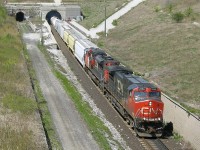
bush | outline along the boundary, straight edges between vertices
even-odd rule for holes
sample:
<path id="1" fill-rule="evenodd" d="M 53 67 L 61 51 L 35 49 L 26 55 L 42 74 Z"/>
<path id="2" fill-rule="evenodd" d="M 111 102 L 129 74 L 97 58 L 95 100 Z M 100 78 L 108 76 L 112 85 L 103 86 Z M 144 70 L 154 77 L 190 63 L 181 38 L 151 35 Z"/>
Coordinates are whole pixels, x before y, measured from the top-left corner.
<path id="1" fill-rule="evenodd" d="M 190 7 L 186 9 L 185 12 L 185 16 L 188 17 L 192 16 L 194 13 L 193 9 Z"/>
<path id="2" fill-rule="evenodd" d="M 112 25 L 117 26 L 118 23 L 117 20 L 113 20 Z"/>
<path id="3" fill-rule="evenodd" d="M 161 10 L 160 6 L 155 6 L 154 9 L 155 12 L 159 12 Z"/>
<path id="4" fill-rule="evenodd" d="M 169 13 L 173 13 L 172 12 L 174 8 L 174 5 L 171 3 L 169 4 L 168 4 L 166 8 Z"/>
<path id="5" fill-rule="evenodd" d="M 172 19 L 176 21 L 177 23 L 181 22 L 184 18 L 184 14 L 181 12 L 177 12 L 172 15 Z"/>

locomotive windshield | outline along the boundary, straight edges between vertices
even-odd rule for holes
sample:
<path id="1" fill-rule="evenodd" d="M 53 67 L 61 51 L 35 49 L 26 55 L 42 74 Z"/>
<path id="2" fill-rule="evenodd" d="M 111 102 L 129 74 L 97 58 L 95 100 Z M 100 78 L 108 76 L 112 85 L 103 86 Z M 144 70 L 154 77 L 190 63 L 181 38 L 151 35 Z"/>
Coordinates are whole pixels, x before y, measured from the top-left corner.
<path id="1" fill-rule="evenodd" d="M 136 101 L 146 100 L 148 97 L 148 93 L 146 92 L 135 92 L 134 95 Z"/>
<path id="2" fill-rule="evenodd" d="M 161 93 L 159 92 L 134 92 L 134 97 L 136 101 L 149 100 L 160 100 L 161 98 Z"/>

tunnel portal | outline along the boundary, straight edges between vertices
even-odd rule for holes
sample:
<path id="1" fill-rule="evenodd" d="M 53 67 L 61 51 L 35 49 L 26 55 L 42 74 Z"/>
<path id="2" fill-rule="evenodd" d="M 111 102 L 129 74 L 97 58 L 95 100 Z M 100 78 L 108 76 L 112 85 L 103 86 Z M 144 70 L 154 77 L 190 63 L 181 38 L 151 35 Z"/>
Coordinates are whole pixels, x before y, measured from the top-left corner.
<path id="1" fill-rule="evenodd" d="M 16 15 L 16 21 L 22 22 L 25 18 L 24 13 L 20 11 L 21 12 L 17 12 Z"/>
<path id="2" fill-rule="evenodd" d="M 61 14 L 56 10 L 51 10 L 51 11 L 47 13 L 46 17 L 46 21 L 47 20 L 50 25 L 51 23 L 51 19 L 50 21 L 51 17 L 53 17 L 53 16 L 58 18 L 61 19 L 62 19 Z"/>

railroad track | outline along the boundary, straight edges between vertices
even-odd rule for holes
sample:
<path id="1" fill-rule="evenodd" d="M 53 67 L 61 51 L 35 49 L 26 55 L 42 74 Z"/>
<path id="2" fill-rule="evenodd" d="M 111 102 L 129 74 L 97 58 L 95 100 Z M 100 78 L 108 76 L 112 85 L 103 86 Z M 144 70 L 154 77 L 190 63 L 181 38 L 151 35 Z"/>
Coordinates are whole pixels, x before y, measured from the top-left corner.
<path id="1" fill-rule="evenodd" d="M 160 139 L 156 138 L 139 138 L 140 143 L 141 143 L 145 150 L 169 150 L 166 146 Z"/>

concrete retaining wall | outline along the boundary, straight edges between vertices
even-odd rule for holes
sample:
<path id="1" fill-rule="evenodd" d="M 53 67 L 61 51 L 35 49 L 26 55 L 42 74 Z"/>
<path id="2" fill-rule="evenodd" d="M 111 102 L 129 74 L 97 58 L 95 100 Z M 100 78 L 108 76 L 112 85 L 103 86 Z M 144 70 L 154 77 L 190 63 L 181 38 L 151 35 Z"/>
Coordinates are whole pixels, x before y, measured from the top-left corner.
<path id="1" fill-rule="evenodd" d="M 164 112 L 164 119 L 166 122 L 170 122 L 171 121 L 173 123 L 174 131 L 180 134 L 185 140 L 186 141 L 190 142 L 193 147 L 198 150 L 200 150 L 200 119 L 192 114 L 190 113 L 179 104 L 174 101 L 164 94 L 162 94 L 162 101 L 163 101 L 165 105 Z"/>

